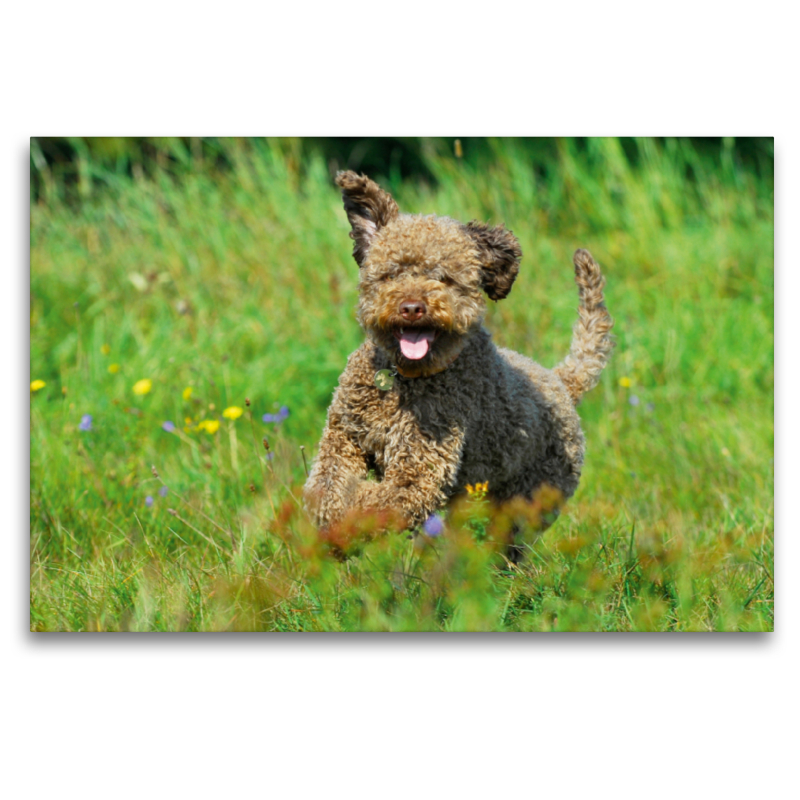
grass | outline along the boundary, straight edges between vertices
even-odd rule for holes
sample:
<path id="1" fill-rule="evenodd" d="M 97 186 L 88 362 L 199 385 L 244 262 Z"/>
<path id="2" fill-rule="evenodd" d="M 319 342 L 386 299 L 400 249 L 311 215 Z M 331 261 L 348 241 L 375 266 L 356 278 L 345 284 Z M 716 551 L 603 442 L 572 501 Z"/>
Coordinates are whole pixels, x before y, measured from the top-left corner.
<path id="1" fill-rule="evenodd" d="M 363 337 L 354 319 L 356 275 L 345 216 L 324 159 L 294 142 L 225 141 L 223 166 L 176 144 L 174 156 L 147 174 L 118 172 L 83 157 L 78 201 L 45 169 L 42 193 L 31 204 L 31 377 L 46 383 L 31 395 L 31 629 L 36 630 L 725 630 L 773 630 L 773 181 L 739 164 L 728 142 L 717 154 L 700 154 L 686 141 L 636 140 L 632 160 L 615 138 L 559 142 L 547 174 L 533 170 L 526 148 L 511 139 L 494 142 L 479 163 L 460 160 L 430 144 L 422 149 L 435 183 L 386 181 L 403 210 L 506 223 L 519 237 L 525 258 L 511 296 L 490 309 L 487 323 L 497 341 L 552 367 L 567 352 L 577 302 L 571 267 L 572 250 L 588 246 L 605 270 L 618 347 L 601 383 L 579 407 L 588 439 L 583 481 L 557 523 L 532 545 L 521 568 L 507 568 L 478 532 L 485 513 L 479 496 L 470 499 L 449 532 L 436 540 L 411 540 L 402 532 L 372 541 L 344 563 L 332 559 L 306 521 L 297 501 L 305 473 L 301 445 L 311 459 L 338 374 Z M 261 421 L 284 405 L 291 413 L 279 423 Z M 142 378 L 153 382 L 146 395 L 132 392 Z M 215 432 L 196 429 L 204 419 L 221 423 Z M 235 421 L 221 416 L 231 406 L 244 410 Z M 91 415 L 91 430 L 80 430 L 83 415 Z"/>

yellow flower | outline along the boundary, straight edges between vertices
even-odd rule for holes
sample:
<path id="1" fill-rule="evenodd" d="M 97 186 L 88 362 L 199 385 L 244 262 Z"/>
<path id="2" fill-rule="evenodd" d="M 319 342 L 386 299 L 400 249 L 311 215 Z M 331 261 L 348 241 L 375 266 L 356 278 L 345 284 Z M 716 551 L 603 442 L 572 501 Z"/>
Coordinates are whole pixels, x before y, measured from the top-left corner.
<path id="1" fill-rule="evenodd" d="M 632 386 L 632 382 L 630 378 L 628 377 L 623 377 L 619 379 L 619 385 L 624 388 L 629 388 Z"/>
<path id="2" fill-rule="evenodd" d="M 108 372 L 111 374 L 116 374 L 118 371 L 119 373 L 120 365 L 116 363 L 111 363 L 108 368 Z"/>
<path id="3" fill-rule="evenodd" d="M 220 426 L 220 422 L 217 420 L 203 420 L 197 425 L 197 430 L 204 430 L 210 434 L 213 434 L 217 432 Z"/>
<path id="4" fill-rule="evenodd" d="M 185 417 L 185 424 L 187 425 L 191 425 L 193 421 L 191 417 Z"/>
<path id="5" fill-rule="evenodd" d="M 136 382 L 133 387 L 133 392 L 138 395 L 145 395 L 151 391 L 152 385 L 152 381 L 149 379 L 143 379 Z"/>
<path id="6" fill-rule="evenodd" d="M 223 412 L 223 417 L 231 420 L 235 420 L 239 418 L 243 413 L 243 409 L 239 407 L 233 406 L 226 408 Z"/>
<path id="7" fill-rule="evenodd" d="M 489 484 L 488 481 L 478 485 L 477 484 L 476 489 L 482 492 L 487 492 Z"/>
<path id="8" fill-rule="evenodd" d="M 190 386 L 188 387 L 187 387 L 183 390 L 182 395 L 184 401 L 188 401 L 192 394 L 193 390 L 194 389 Z"/>
<path id="9" fill-rule="evenodd" d="M 100 349 L 100 350 L 103 355 L 107 355 L 110 353 L 111 349 L 109 345 L 107 344 L 103 344 Z"/>
<path id="10" fill-rule="evenodd" d="M 38 391 L 46 386 L 46 382 L 38 379 L 31 382 L 30 387 L 30 392 L 34 392 Z"/>
<path id="11" fill-rule="evenodd" d="M 469 483 L 466 487 L 467 492 L 470 496 L 474 494 L 475 490 L 473 486 Z"/>

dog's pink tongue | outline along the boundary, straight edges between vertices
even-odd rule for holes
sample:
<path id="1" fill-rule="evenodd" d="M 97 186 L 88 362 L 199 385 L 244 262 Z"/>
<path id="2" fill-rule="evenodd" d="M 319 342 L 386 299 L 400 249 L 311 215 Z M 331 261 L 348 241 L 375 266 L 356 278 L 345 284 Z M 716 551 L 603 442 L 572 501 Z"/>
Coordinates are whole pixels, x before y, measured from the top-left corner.
<path id="1" fill-rule="evenodd" d="M 434 339 L 434 331 L 426 330 L 405 329 L 401 334 L 399 339 L 401 351 L 405 357 L 411 360 L 418 360 L 422 358 L 427 354 L 429 347 L 429 343 Z"/>

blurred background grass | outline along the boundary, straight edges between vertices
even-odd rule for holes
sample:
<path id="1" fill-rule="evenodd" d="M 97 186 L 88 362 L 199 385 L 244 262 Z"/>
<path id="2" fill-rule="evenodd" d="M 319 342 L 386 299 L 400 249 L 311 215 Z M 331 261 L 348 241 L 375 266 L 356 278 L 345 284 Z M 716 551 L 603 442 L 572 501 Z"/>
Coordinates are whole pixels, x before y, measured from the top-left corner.
<path id="1" fill-rule="evenodd" d="M 463 139 L 458 156 L 452 139 L 81 139 L 31 140 L 31 379 L 46 383 L 31 395 L 31 625 L 35 630 L 173 629 L 488 629 L 492 630 L 771 629 L 773 624 L 773 152 L 771 139 Z M 300 445 L 311 458 L 338 375 L 363 337 L 353 317 L 357 276 L 346 219 L 331 174 L 344 167 L 365 171 L 393 192 L 402 210 L 505 223 L 519 237 L 524 255 L 519 278 L 509 298 L 489 309 L 487 324 L 497 341 L 552 367 L 567 352 L 577 304 L 570 259 L 575 247 L 588 247 L 603 267 L 619 346 L 601 384 L 579 407 L 587 435 L 587 458 L 580 490 L 519 570 L 498 569 L 487 549 L 458 531 L 422 551 L 400 534 L 374 543 L 344 565 L 329 560 L 315 542 L 293 498 L 305 475 Z M 277 423 L 262 420 L 282 407 L 290 409 Z M 244 409 L 235 421 L 221 415 L 228 406 Z M 132 390 L 143 378 L 152 382 L 145 395 Z"/>

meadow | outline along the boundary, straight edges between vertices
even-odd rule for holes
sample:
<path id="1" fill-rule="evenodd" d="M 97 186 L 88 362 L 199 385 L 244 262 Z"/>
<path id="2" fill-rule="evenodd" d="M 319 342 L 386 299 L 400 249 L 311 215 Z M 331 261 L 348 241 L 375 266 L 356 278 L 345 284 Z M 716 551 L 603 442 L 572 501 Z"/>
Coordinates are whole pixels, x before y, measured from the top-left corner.
<path id="1" fill-rule="evenodd" d="M 82 150 L 71 184 L 48 167 L 33 143 L 32 164 L 38 188 L 31 198 L 31 400 L 30 625 L 34 631 L 766 631 L 774 627 L 773 306 L 773 174 L 738 158 L 733 142 L 702 149 L 688 140 L 555 140 L 545 166 L 533 163 L 529 149 L 515 139 L 485 142 L 479 159 L 432 141 L 421 145 L 427 179 L 373 173 L 394 195 L 402 210 L 506 224 L 520 240 L 524 260 L 510 297 L 488 308 L 487 324 L 496 342 L 552 367 L 567 353 L 578 302 L 570 258 L 577 247 L 587 247 L 603 267 L 618 346 L 600 384 L 578 407 L 588 442 L 582 483 L 556 523 L 532 543 L 522 565 L 505 564 L 493 545 L 489 513 L 479 491 L 465 499 L 441 536 L 412 538 L 402 531 L 370 541 L 344 561 L 333 558 L 304 515 L 298 494 L 322 429 L 330 397 L 349 354 L 364 339 L 354 317 L 357 277 L 347 222 L 327 159 L 298 140 L 220 140 L 217 159 L 176 139 L 166 157 L 147 170 L 115 168 Z"/>

